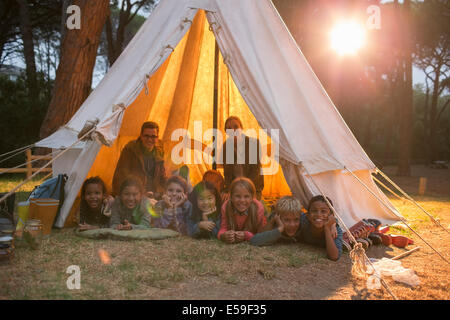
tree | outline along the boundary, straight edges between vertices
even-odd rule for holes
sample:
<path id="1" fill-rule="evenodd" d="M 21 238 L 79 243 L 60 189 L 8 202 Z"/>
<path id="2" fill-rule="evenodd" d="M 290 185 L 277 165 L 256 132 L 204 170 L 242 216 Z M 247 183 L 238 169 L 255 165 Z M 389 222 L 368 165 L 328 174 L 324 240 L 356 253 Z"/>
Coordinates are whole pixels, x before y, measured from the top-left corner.
<path id="1" fill-rule="evenodd" d="M 5 0 L 0 2 L 0 67 L 3 63 L 4 57 L 4 51 L 5 47 L 8 43 L 14 41 L 18 37 L 19 33 L 18 29 L 19 23 L 19 6 L 15 0 Z"/>
<path id="2" fill-rule="evenodd" d="M 105 29 L 107 44 L 107 48 L 109 65 L 112 66 L 112 65 L 120 55 L 126 44 L 126 28 L 136 16 L 139 10 L 144 9 L 150 10 L 157 1 L 153 0 L 142 0 L 138 1 L 124 0 L 121 2 L 120 11 L 118 8 L 118 0 L 112 0 L 112 13 L 118 12 L 118 15 L 110 14 L 106 20 Z"/>
<path id="3" fill-rule="evenodd" d="M 450 99 L 447 98 L 443 103 L 439 103 L 440 97 L 450 90 L 450 35 L 448 31 L 450 27 L 450 23 L 448 18 L 450 14 L 450 8 L 447 1 L 427 1 L 418 5 L 417 16 L 418 40 L 415 53 L 414 64 L 424 72 L 425 76 L 426 93 L 424 105 L 424 115 L 423 120 L 426 133 L 425 137 L 426 141 L 425 145 L 428 163 L 440 158 L 439 151 L 437 133 L 439 129 L 440 120 L 446 109 L 450 104 Z"/>
<path id="4" fill-rule="evenodd" d="M 398 5 L 398 0 L 394 1 L 400 11 L 399 19 L 403 37 L 401 42 L 399 42 L 401 55 L 400 66 L 401 96 L 399 107 L 399 146 L 397 175 L 402 176 L 410 176 L 411 172 L 410 166 L 412 147 L 412 125 L 413 121 L 412 116 L 413 112 L 412 69 L 413 38 L 411 6 L 410 0 L 405 0 L 401 8 Z"/>
<path id="5" fill-rule="evenodd" d="M 109 13 L 109 0 L 98 0 L 94 1 L 84 0 L 77 0 L 72 3 L 79 6 L 81 10 L 81 29 L 68 30 L 63 40 L 60 63 L 57 70 L 54 88 L 52 98 L 40 130 L 40 137 L 43 138 L 48 136 L 69 120 L 87 97 L 91 90 L 92 74 L 95 63 L 98 47 L 103 26 Z"/>
<path id="6" fill-rule="evenodd" d="M 17 0 L 20 8 L 20 29 L 21 31 L 24 50 L 24 54 L 26 65 L 26 69 L 28 88 L 29 95 L 31 100 L 37 99 L 37 80 L 36 67 L 33 37 L 31 22 L 29 11 L 29 4 L 27 0 Z"/>

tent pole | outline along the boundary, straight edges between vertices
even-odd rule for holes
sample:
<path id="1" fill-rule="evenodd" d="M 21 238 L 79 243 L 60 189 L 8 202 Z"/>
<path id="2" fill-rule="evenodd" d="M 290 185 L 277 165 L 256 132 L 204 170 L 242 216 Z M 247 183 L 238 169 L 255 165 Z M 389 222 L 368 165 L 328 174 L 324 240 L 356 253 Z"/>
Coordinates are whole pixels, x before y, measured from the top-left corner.
<path id="1" fill-rule="evenodd" d="M 213 129 L 216 130 L 218 129 L 218 71 L 219 51 L 217 43 L 217 41 L 215 41 L 215 47 L 214 68 L 214 91 L 213 112 Z M 214 171 L 215 170 L 217 169 L 216 156 L 218 154 L 217 149 L 217 140 L 215 137 L 213 146 L 214 150 L 214 155 L 212 167 Z"/>

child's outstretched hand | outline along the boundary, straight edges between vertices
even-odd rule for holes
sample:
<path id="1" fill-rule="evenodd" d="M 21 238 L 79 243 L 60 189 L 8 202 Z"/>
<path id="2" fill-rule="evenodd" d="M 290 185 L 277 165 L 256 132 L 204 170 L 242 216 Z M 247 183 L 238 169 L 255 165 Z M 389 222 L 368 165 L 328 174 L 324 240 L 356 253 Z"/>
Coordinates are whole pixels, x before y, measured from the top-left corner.
<path id="1" fill-rule="evenodd" d="M 92 230 L 93 229 L 98 229 L 98 227 L 84 223 L 82 223 L 78 225 L 80 231 Z"/>
<path id="2" fill-rule="evenodd" d="M 235 242 L 235 232 L 232 230 L 228 230 L 221 235 L 221 239 L 225 242 L 230 244 Z"/>
<path id="3" fill-rule="evenodd" d="M 200 229 L 202 229 L 206 230 L 210 232 L 213 230 L 216 225 L 214 222 L 210 221 L 201 221 L 198 226 L 199 226 Z"/>
<path id="4" fill-rule="evenodd" d="M 280 216 L 277 213 L 274 218 L 275 221 L 279 231 L 281 232 L 279 233 L 283 233 L 284 229 L 284 225 L 282 221 L 281 220 Z"/>
<path id="5" fill-rule="evenodd" d="M 333 239 L 336 239 L 337 237 L 336 219 L 335 219 L 334 215 L 330 214 L 326 223 L 325 226 L 326 227 L 330 230 L 330 233 Z"/>
<path id="6" fill-rule="evenodd" d="M 116 228 L 118 230 L 131 230 L 132 228 L 132 227 L 128 220 L 125 219 L 123 224 L 119 224 Z"/>

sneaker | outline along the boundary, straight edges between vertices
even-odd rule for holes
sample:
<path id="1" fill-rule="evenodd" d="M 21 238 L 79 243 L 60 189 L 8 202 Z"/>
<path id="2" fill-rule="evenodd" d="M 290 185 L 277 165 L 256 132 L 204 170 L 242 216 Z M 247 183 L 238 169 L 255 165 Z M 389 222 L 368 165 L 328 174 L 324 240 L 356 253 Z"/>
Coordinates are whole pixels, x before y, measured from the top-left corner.
<path id="1" fill-rule="evenodd" d="M 346 241 L 342 241 L 342 247 L 343 251 L 348 252 L 350 252 L 352 250 L 352 246 Z"/>
<path id="2" fill-rule="evenodd" d="M 365 240 L 361 238 L 356 239 L 357 242 L 362 244 L 364 249 L 367 250 L 369 246 L 369 243 Z"/>
<path id="3" fill-rule="evenodd" d="M 375 245 L 379 245 L 382 244 L 382 240 L 381 236 L 374 233 L 372 233 L 369 235 L 369 239 L 371 239 L 373 244 Z"/>
<path id="4" fill-rule="evenodd" d="M 405 248 L 409 243 L 410 238 L 409 240 L 407 237 L 399 235 L 390 235 L 390 236 L 392 240 L 392 244 L 393 244 L 397 247 L 401 248 Z"/>
<path id="5" fill-rule="evenodd" d="M 392 243 L 392 239 L 390 235 L 382 234 L 384 233 L 373 233 L 376 235 L 380 237 L 381 237 L 382 243 L 382 244 L 386 246 L 390 246 Z"/>

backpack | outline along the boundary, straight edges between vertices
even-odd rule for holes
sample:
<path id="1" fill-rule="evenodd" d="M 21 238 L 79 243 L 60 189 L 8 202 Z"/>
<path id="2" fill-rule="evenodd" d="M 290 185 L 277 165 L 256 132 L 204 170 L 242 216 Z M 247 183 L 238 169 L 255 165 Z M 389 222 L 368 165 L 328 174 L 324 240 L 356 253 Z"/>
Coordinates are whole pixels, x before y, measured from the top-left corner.
<path id="1" fill-rule="evenodd" d="M 58 176 L 48 179 L 38 186 L 35 187 L 29 196 L 28 201 L 31 199 L 52 199 L 59 200 L 59 203 L 56 215 L 55 222 L 58 217 L 65 198 L 64 190 L 65 184 L 68 178 L 67 174 L 59 174 Z"/>

